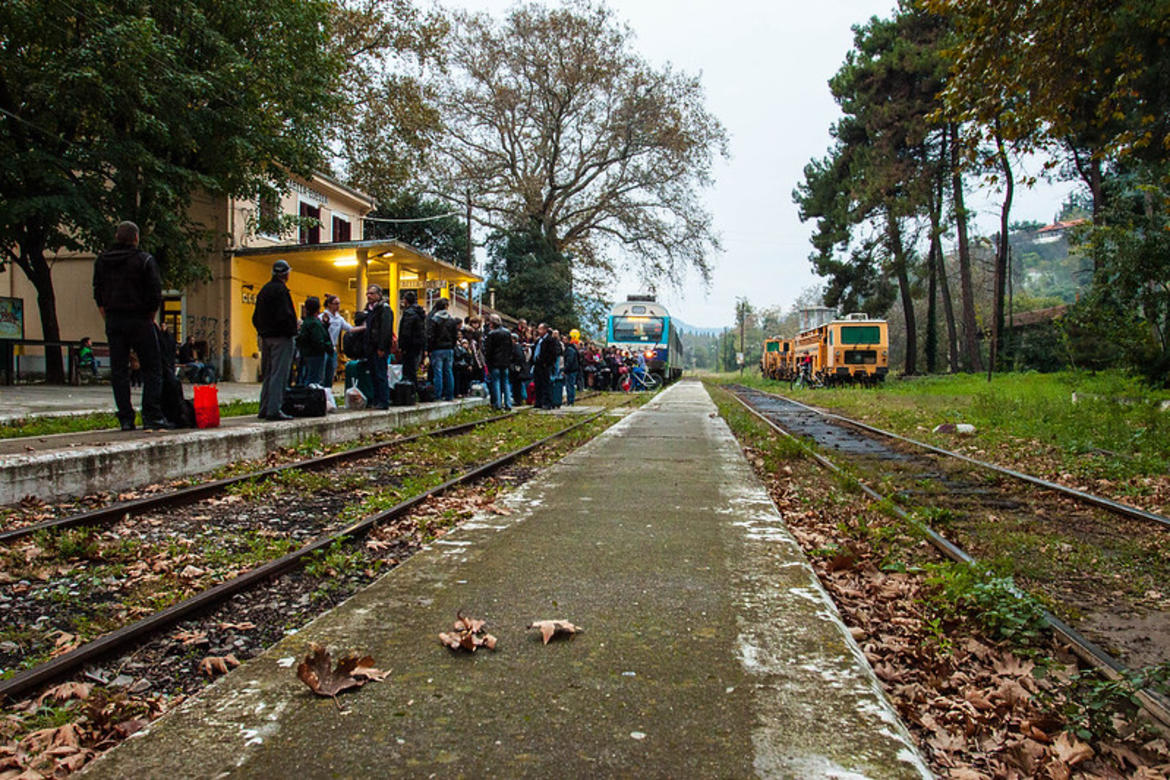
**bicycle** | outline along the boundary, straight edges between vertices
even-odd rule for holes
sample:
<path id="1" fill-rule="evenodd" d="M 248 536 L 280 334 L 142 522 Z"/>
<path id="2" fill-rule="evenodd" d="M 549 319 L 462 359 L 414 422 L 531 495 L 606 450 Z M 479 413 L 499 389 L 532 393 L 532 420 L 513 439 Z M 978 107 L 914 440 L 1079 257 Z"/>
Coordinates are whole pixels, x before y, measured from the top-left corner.
<path id="1" fill-rule="evenodd" d="M 825 387 L 823 382 L 819 377 L 812 375 L 809 368 L 805 366 L 790 383 L 790 389 L 795 390 L 809 388 L 813 389 Z"/>
<path id="2" fill-rule="evenodd" d="M 662 386 L 662 381 L 660 376 L 651 372 L 633 372 L 631 376 L 630 389 L 632 390 L 653 392 Z"/>

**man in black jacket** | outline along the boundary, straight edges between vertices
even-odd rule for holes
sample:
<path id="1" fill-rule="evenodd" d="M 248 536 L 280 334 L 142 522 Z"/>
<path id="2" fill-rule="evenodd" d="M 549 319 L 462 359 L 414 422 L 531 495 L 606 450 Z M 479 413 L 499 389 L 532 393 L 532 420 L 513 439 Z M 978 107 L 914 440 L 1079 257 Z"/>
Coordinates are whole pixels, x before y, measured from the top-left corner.
<path id="1" fill-rule="evenodd" d="M 105 323 L 110 352 L 112 388 L 122 431 L 134 430 L 135 424 L 135 411 L 132 405 L 130 387 L 130 349 L 138 356 L 143 380 L 141 406 L 143 426 L 152 429 L 171 428 L 175 427 L 164 416 L 161 405 L 162 378 L 159 349 L 153 317 L 162 303 L 161 279 L 158 267 L 152 256 L 138 248 L 139 230 L 133 222 L 126 221 L 117 225 L 114 245 L 99 255 L 94 263 L 93 284 L 94 298 Z"/>
<path id="2" fill-rule="evenodd" d="M 261 368 L 262 382 L 259 418 L 271 421 L 293 419 L 282 411 L 285 390 L 288 384 L 294 349 L 294 338 L 297 332 L 297 316 L 287 284 L 291 268 L 285 260 L 277 260 L 273 266 L 271 280 L 263 286 L 257 296 L 252 321 L 258 333 L 261 350 Z"/>
<path id="3" fill-rule="evenodd" d="M 388 358 L 393 348 L 393 310 L 383 298 L 383 293 L 380 285 L 370 284 L 367 290 L 367 316 L 365 322 L 366 334 L 367 361 L 373 386 L 373 397 L 370 401 L 369 408 L 385 410 L 389 408 Z"/>
<path id="4" fill-rule="evenodd" d="M 490 317 L 491 328 L 484 340 L 484 355 L 486 364 L 489 370 L 489 383 L 492 409 L 504 409 L 510 411 L 512 406 L 511 390 L 509 379 L 509 370 L 513 357 L 513 341 L 511 332 L 503 327 L 500 315 L 493 313 Z"/>
<path id="5" fill-rule="evenodd" d="M 426 345 L 426 314 L 423 308 L 417 304 L 417 293 L 413 290 L 407 290 L 404 295 L 405 302 L 399 326 L 399 347 L 402 353 L 403 375 L 404 381 L 417 382 L 417 371 L 421 355 Z"/>
<path id="6" fill-rule="evenodd" d="M 552 374 L 554 370 L 558 353 L 558 344 L 546 323 L 540 323 L 537 328 L 537 339 L 533 348 L 532 366 L 534 383 L 535 400 L 534 407 L 542 409 L 553 409 L 552 386 Z"/>

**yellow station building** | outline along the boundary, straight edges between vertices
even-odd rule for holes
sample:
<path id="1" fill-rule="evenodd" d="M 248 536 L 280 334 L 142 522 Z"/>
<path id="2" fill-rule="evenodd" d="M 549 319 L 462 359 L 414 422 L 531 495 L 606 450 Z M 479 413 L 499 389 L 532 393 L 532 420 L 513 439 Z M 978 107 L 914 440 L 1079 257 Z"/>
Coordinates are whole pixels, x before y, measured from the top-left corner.
<path id="1" fill-rule="evenodd" d="M 180 343 L 190 334 L 206 349 L 206 362 L 215 365 L 223 379 L 257 382 L 260 364 L 257 337 L 251 323 L 257 292 L 270 278 L 273 262 L 286 259 L 292 269 L 288 284 L 297 308 L 309 296 L 337 295 L 342 301 L 342 314 L 352 323 L 353 313 L 364 308 L 366 284 L 375 283 L 384 288 L 398 319 L 400 295 L 408 289 L 418 289 L 420 304 L 433 297 L 453 297 L 468 307 L 468 287 L 483 278 L 396 240 L 363 240 L 364 219 L 376 205 L 371 197 L 320 174 L 308 180 L 294 179 L 288 192 L 264 208 L 269 219 L 273 211 L 317 219 L 318 227 L 270 235 L 259 230 L 261 206 L 257 200 L 204 197 L 191 203 L 192 217 L 217 237 L 207 261 L 212 278 L 180 290 L 164 290 L 164 318 Z M 93 254 L 60 255 L 52 265 L 62 339 L 72 341 L 88 335 L 96 342 L 104 341 L 104 326 L 92 297 Z M 42 338 L 34 287 L 14 268 L 0 279 L 0 295 L 23 300 L 25 339 Z M 22 356 L 22 371 L 35 371 L 41 350 L 26 346 Z"/>

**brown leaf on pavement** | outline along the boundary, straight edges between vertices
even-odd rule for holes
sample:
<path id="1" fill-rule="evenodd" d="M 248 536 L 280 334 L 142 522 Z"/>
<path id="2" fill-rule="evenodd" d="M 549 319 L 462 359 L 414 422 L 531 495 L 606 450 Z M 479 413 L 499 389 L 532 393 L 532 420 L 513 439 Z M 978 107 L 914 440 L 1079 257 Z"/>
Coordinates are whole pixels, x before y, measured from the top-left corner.
<path id="1" fill-rule="evenodd" d="M 584 629 L 569 622 L 564 620 L 543 620 L 541 621 L 535 621 L 526 627 L 529 629 L 537 629 L 541 631 L 543 640 L 543 644 L 547 644 L 555 635 L 573 635 L 583 632 Z"/>
<path id="2" fill-rule="evenodd" d="M 359 687 L 370 681 L 382 681 L 389 674 L 374 667 L 374 659 L 368 655 L 359 657 L 355 652 L 342 657 L 334 669 L 329 649 L 312 642 L 309 649 L 297 670 L 297 677 L 318 695 L 335 698 L 337 694 L 350 688 Z"/>
<path id="3" fill-rule="evenodd" d="M 221 674 L 225 674 L 232 668 L 240 665 L 239 661 L 232 653 L 225 656 L 209 656 L 204 658 L 199 664 L 199 668 L 203 673 L 209 677 L 214 677 L 217 673 Z"/>
<path id="4" fill-rule="evenodd" d="M 485 632 L 486 621 L 464 616 L 458 611 L 453 632 L 441 632 L 438 636 L 441 643 L 453 650 L 463 649 L 472 653 L 482 646 L 494 651 L 498 640 L 493 636 Z"/>

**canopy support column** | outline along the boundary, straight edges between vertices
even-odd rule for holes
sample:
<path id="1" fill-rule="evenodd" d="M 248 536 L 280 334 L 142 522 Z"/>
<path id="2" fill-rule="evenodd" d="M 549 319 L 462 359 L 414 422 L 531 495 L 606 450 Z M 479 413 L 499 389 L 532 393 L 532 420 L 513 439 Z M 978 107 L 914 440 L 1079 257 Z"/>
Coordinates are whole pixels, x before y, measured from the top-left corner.
<path id="1" fill-rule="evenodd" d="M 356 251 L 356 256 L 358 261 L 357 274 L 357 282 L 355 294 L 355 305 L 354 312 L 364 311 L 366 307 L 366 299 L 365 295 L 368 284 L 368 249 L 361 248 Z"/>

